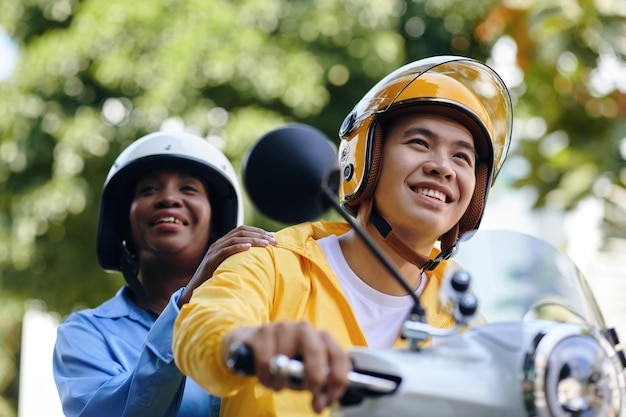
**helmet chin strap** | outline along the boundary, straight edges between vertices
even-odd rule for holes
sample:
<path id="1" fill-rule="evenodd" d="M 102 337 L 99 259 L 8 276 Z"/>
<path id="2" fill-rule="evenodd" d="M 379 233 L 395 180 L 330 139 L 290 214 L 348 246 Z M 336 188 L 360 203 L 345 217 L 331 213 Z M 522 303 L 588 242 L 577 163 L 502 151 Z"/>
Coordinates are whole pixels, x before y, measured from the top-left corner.
<path id="1" fill-rule="evenodd" d="M 121 247 L 121 260 L 120 258 L 121 271 L 132 292 L 149 312 L 157 316 L 159 315 L 152 306 L 145 290 L 138 278 L 139 267 L 134 255 L 130 251 L 127 247 L 125 239 L 120 243 Z"/>
<path id="2" fill-rule="evenodd" d="M 450 245 L 450 247 L 442 247 L 442 251 L 433 259 L 416 252 L 402 241 L 396 234 L 389 224 L 379 213 L 374 207 L 373 198 L 368 201 L 361 204 L 364 211 L 364 219 L 369 219 L 368 221 L 373 225 L 384 239 L 387 244 L 405 260 L 415 265 L 420 268 L 422 273 L 435 269 L 441 261 L 449 259 L 455 250 L 456 245 Z M 458 223 L 454 228 L 458 230 Z"/>

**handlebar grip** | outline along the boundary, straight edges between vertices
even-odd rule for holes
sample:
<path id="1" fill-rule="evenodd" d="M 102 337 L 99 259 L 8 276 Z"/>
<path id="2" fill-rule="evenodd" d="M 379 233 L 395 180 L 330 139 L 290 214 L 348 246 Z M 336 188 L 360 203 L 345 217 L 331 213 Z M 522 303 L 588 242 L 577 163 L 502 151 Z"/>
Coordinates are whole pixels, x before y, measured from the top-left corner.
<path id="1" fill-rule="evenodd" d="M 394 392 L 398 385 L 396 381 L 390 380 L 382 377 L 370 375 L 354 371 L 349 371 L 347 375 L 351 387 L 360 389 L 364 389 L 381 394 Z M 286 356 L 282 355 L 276 355 L 270 362 L 270 369 L 274 368 L 274 373 L 278 374 L 287 375 L 291 378 L 294 384 L 300 384 L 304 377 L 304 363 L 299 360 L 290 359 Z"/>
<path id="2" fill-rule="evenodd" d="M 234 343 L 231 347 L 229 356 L 226 363 L 227 367 L 233 371 L 241 375 L 248 376 L 255 374 L 255 370 L 254 355 L 252 350 L 249 346 L 242 343 Z"/>
<path id="3" fill-rule="evenodd" d="M 389 394 L 393 392 L 397 389 L 399 382 L 381 377 L 350 371 L 347 376 L 350 381 L 350 387 L 341 401 L 344 405 L 361 401 L 364 396 Z M 250 347 L 242 343 L 236 343 L 231 346 L 229 356 L 227 362 L 227 367 L 240 375 L 249 376 L 255 374 L 254 354 Z M 273 358 L 270 366 L 274 368 L 274 372 L 278 374 L 288 375 L 294 388 L 301 383 L 304 375 L 304 364 L 298 360 L 290 359 L 283 355 L 278 355 Z"/>

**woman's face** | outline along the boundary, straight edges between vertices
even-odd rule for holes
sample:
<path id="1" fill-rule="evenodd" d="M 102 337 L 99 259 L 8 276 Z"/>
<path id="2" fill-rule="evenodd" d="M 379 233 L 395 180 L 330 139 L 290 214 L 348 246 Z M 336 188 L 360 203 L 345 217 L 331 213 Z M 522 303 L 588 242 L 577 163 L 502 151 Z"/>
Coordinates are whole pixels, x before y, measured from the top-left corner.
<path id="1" fill-rule="evenodd" d="M 135 187 L 129 213 L 131 237 L 134 251 L 138 257 L 140 263 L 150 259 L 176 258 L 176 262 L 191 262 L 197 266 L 208 247 L 212 213 L 209 197 L 209 191 L 202 180 L 184 171 L 164 169 L 150 172 L 139 179 Z"/>

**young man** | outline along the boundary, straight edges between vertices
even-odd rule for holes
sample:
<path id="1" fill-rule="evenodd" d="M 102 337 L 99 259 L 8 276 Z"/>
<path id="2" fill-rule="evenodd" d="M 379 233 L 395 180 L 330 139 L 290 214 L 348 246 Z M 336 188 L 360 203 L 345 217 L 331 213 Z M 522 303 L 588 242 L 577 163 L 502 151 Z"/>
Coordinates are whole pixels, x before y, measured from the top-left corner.
<path id="1" fill-rule="evenodd" d="M 316 413 L 329 413 L 327 406 L 342 396 L 348 385 L 347 374 L 351 366 L 347 349 L 358 345 L 382 348 L 401 347 L 400 330 L 413 305 L 411 298 L 376 259 L 356 233 L 346 223 L 318 222 L 295 225 L 276 233 L 277 246 L 254 248 L 225 260 L 210 281 L 199 287 L 176 321 L 173 342 L 175 358 L 181 370 L 214 395 L 223 396 L 222 416 L 307 416 Z M 382 248 L 421 301 L 431 326 L 450 327 L 452 318 L 438 310 L 437 295 L 446 262 L 460 235 L 479 226 L 488 191 L 506 156 L 511 134 L 512 113 L 509 92 L 500 77 L 488 66 L 468 58 L 446 56 L 417 61 L 394 71 L 374 86 L 356 106 L 342 125 L 339 155 L 343 176 L 339 194 L 344 205 Z M 286 390 L 288 377 L 271 372 L 270 359 L 279 354 L 304 360 L 305 377 L 300 391 Z M 242 343 L 254 352 L 255 378 L 235 374 L 226 366 L 230 351 Z"/>

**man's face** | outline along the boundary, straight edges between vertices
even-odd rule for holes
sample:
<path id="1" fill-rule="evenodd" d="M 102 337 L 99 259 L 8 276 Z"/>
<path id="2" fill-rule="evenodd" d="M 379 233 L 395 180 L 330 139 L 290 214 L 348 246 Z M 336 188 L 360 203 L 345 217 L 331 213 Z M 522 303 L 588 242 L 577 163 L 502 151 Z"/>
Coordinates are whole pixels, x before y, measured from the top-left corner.
<path id="1" fill-rule="evenodd" d="M 407 244 L 426 248 L 431 247 L 438 238 L 453 227 L 460 219 L 467 209 L 475 188 L 475 177 L 476 155 L 473 137 L 467 128 L 453 120 L 442 116 L 431 114 L 401 116 L 388 124 L 384 140 L 381 173 L 374 195 L 376 206 L 381 214 L 397 233 Z"/>
<path id="2" fill-rule="evenodd" d="M 183 171 L 175 170 L 157 170 L 139 179 L 135 188 L 130 209 L 130 225 L 133 243 L 140 259 L 147 259 L 147 257 L 179 257 L 181 262 L 198 262 L 208 247 L 212 210 L 207 189 L 203 181 Z"/>

